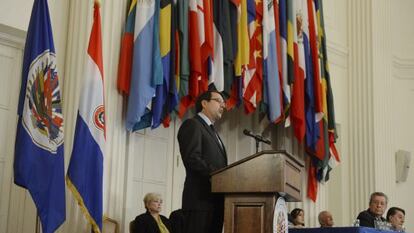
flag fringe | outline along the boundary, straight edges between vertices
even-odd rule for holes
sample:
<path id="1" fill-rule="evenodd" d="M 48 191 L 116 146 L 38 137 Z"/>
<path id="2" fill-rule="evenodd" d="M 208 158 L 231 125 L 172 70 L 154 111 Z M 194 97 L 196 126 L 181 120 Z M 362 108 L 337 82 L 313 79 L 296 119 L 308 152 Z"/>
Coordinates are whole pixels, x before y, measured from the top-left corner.
<path id="1" fill-rule="evenodd" d="M 91 224 L 93 232 L 96 233 L 101 233 L 99 227 L 93 218 L 90 214 L 86 206 L 85 205 L 82 197 L 75 186 L 71 181 L 69 177 L 67 175 L 66 177 L 66 182 L 68 187 L 77 201 L 80 208 L 88 222 Z"/>

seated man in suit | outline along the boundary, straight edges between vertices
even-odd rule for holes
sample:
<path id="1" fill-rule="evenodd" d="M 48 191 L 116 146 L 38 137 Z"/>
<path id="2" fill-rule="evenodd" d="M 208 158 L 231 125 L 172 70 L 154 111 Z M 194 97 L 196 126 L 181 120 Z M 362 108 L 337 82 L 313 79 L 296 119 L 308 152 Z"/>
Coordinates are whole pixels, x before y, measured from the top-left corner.
<path id="1" fill-rule="evenodd" d="M 391 224 L 391 228 L 389 229 L 400 232 L 404 232 L 404 225 L 403 225 L 405 221 L 405 211 L 402 209 L 398 207 L 391 207 L 387 212 L 386 218 L 389 223 Z"/>
<path id="2" fill-rule="evenodd" d="M 375 192 L 371 194 L 369 203 L 369 207 L 367 210 L 360 212 L 357 218 L 360 222 L 360 226 L 375 228 L 376 224 L 376 222 L 381 224 L 386 222 L 386 219 L 382 217 L 384 213 L 386 208 L 387 208 L 388 198 L 384 193 L 380 192 Z"/>
<path id="3" fill-rule="evenodd" d="M 321 227 L 333 227 L 334 223 L 332 215 L 330 212 L 325 210 L 326 211 L 321 211 L 318 216 L 318 220 L 320 224 Z"/>

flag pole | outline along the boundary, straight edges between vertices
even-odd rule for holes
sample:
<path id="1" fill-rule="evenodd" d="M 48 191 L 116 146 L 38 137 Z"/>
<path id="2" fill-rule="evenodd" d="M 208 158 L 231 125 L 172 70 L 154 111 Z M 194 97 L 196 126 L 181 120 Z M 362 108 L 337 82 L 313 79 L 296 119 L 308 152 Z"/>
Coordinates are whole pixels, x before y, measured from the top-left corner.
<path id="1" fill-rule="evenodd" d="M 36 224 L 35 233 L 40 233 L 40 225 L 39 216 L 40 215 L 36 214 Z"/>

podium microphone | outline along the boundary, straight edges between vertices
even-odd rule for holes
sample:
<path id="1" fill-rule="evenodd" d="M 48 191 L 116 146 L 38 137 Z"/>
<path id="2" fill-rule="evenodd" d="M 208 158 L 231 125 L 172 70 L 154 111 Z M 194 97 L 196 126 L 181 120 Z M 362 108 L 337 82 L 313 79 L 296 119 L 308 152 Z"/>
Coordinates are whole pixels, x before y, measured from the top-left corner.
<path id="1" fill-rule="evenodd" d="M 244 128 L 243 133 L 247 136 L 253 137 L 256 141 L 259 141 L 270 145 L 271 143 L 271 141 L 270 140 L 265 138 L 261 135 L 252 133 L 252 132 L 246 129 L 245 130 Z"/>

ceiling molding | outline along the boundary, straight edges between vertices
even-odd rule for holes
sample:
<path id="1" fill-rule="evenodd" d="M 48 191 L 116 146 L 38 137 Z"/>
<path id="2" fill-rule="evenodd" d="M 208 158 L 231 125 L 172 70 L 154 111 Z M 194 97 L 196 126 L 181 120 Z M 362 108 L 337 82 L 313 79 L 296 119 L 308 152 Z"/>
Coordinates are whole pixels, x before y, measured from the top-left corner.
<path id="1" fill-rule="evenodd" d="M 20 49 L 23 49 L 25 44 L 26 34 L 25 32 L 15 28 L 2 24 L 0 24 L 0 42 L 5 45 L 13 47 Z"/>

